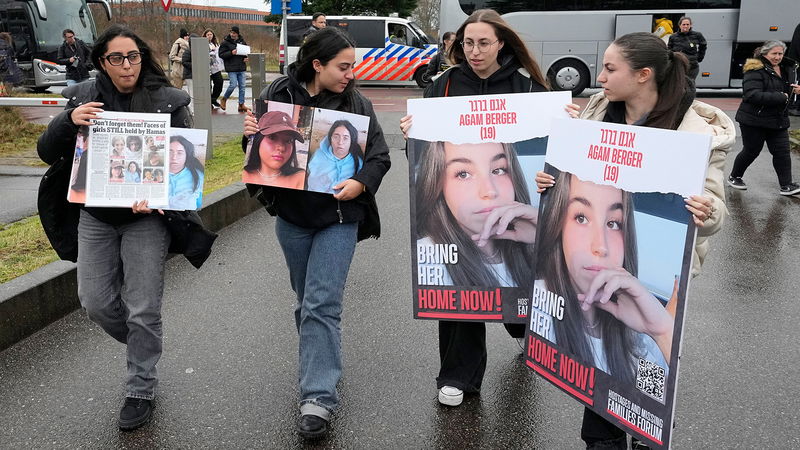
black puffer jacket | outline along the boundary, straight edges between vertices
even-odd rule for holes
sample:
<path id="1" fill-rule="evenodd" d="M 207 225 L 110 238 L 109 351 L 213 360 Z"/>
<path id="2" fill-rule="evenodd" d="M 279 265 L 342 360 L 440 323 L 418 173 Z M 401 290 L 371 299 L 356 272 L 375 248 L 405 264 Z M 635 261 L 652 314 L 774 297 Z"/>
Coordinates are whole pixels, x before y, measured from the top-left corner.
<path id="1" fill-rule="evenodd" d="M 355 89 L 341 94 L 333 94 L 327 91 L 311 97 L 306 89 L 302 87 L 294 77 L 294 66 L 290 65 L 287 75 L 275 81 L 262 91 L 259 101 L 263 102 L 269 100 L 300 105 L 316 107 L 353 113 L 370 117 L 364 164 L 355 175 L 351 178 L 364 184 L 366 191 L 351 201 L 338 201 L 331 194 L 248 184 L 251 195 L 256 195 L 272 215 L 276 215 L 295 225 L 310 228 L 322 228 L 337 223 L 347 223 L 358 222 L 358 240 L 380 236 L 380 223 L 375 196 L 384 176 L 391 166 L 389 151 L 382 130 L 370 101 Z M 243 138 L 242 145 L 246 150 L 247 138 Z"/>
<path id="2" fill-rule="evenodd" d="M 701 33 L 691 30 L 685 33 L 681 32 L 677 32 L 669 36 L 668 48 L 676 52 L 680 52 L 686 55 L 692 65 L 695 65 L 703 61 L 706 53 L 707 45 L 705 38 Z"/>
<path id="3" fill-rule="evenodd" d="M 71 114 L 75 108 L 85 103 L 96 101 L 103 101 L 105 110 L 138 112 L 171 113 L 171 126 L 185 128 L 192 127 L 192 118 L 187 106 L 189 102 L 188 94 L 175 88 L 165 86 L 168 80 L 155 78 L 143 80 L 144 88 L 140 88 L 130 99 L 130 108 L 120 108 L 121 99 L 106 75 L 99 73 L 96 80 L 72 86 L 62 91 L 62 95 L 68 99 L 67 107 L 52 120 L 46 131 L 39 138 L 37 148 L 40 158 L 51 166 L 43 177 L 39 187 L 38 206 L 41 222 L 51 244 L 62 260 L 77 261 L 77 228 L 81 205 L 67 202 L 66 197 L 70 179 L 73 155 L 78 128 L 72 121 Z M 170 227 L 171 231 L 182 229 L 189 233 L 198 232 L 199 240 L 189 238 L 173 239 L 177 245 L 184 245 L 183 249 L 171 246 L 170 251 L 176 253 L 184 253 L 195 266 L 207 257 L 213 240 L 207 231 L 194 225 Z M 134 216 L 130 209 L 120 208 L 86 208 L 101 216 L 108 215 L 118 220 L 135 220 L 138 216 Z M 171 212 L 166 218 L 179 221 L 197 222 L 196 212 Z M 201 241 L 203 248 L 197 248 L 196 244 Z"/>
<path id="4" fill-rule="evenodd" d="M 780 65 L 781 75 L 777 74 L 770 63 L 763 57 L 747 59 L 743 68 L 744 72 L 743 87 L 743 98 L 735 117 L 740 124 L 771 129 L 783 129 L 789 127 L 788 104 L 792 89 L 790 84 L 796 82 L 797 70 L 798 65 L 795 61 L 784 57 Z"/>
<path id="5" fill-rule="evenodd" d="M 246 72 L 246 62 L 243 60 L 247 57 L 233 54 L 232 51 L 236 49 L 237 44 L 247 45 L 245 40 L 240 35 L 238 39 L 234 41 L 229 34 L 220 45 L 218 55 L 223 60 L 226 73 L 227 72 Z"/>
<path id="6" fill-rule="evenodd" d="M 522 68 L 515 58 L 508 56 L 501 62 L 501 68 L 485 79 L 480 78 L 466 62 L 453 66 L 436 78 L 432 84 L 427 87 L 424 93 L 424 97 L 460 96 L 501 94 L 531 92 L 543 92 L 548 91 L 545 87 L 531 79 L 529 74 Z"/>

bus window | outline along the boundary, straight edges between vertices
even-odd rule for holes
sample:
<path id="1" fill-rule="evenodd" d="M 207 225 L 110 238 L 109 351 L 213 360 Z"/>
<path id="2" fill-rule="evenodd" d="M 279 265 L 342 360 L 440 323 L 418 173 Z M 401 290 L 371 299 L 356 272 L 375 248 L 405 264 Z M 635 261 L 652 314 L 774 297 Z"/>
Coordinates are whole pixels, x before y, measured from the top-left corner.
<path id="1" fill-rule="evenodd" d="M 742 0 L 489 0 L 459 0 L 462 9 L 465 14 L 470 14 L 478 9 L 491 8 L 502 14 L 521 11 L 575 11 L 620 10 L 663 9 L 706 9 L 739 8 Z"/>
<path id="2" fill-rule="evenodd" d="M 355 42 L 357 47 L 364 48 L 383 48 L 385 43 L 384 36 L 384 20 L 348 20 L 334 19 L 329 21 L 329 26 L 336 26 L 348 32 Z"/>
<path id="3" fill-rule="evenodd" d="M 288 46 L 300 46 L 303 41 L 303 35 L 307 30 L 310 26 L 310 20 L 304 19 L 300 20 L 294 19 L 287 20 L 288 42 Z"/>

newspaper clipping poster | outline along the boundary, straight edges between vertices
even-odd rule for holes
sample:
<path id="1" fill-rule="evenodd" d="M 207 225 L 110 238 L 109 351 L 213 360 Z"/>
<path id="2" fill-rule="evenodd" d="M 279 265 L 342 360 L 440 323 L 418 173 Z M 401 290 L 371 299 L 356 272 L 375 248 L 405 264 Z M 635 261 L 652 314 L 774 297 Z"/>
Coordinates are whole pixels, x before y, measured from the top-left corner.
<path id="1" fill-rule="evenodd" d="M 414 117 L 408 140 L 410 177 L 413 308 L 415 318 L 489 322 L 523 323 L 527 321 L 533 284 L 533 264 L 538 204 L 534 176 L 543 166 L 551 119 L 568 117 L 564 107 L 572 101 L 568 92 L 496 95 L 473 97 L 452 97 L 408 100 L 408 113 Z"/>
<path id="2" fill-rule="evenodd" d="M 339 185 L 359 171 L 364 163 L 370 117 L 339 111 L 270 101 L 256 104 L 256 114 L 259 132 L 249 138 L 241 180 L 246 183 L 334 194 L 340 189 Z"/>
<path id="3" fill-rule="evenodd" d="M 670 444 L 682 330 L 696 229 L 683 198 L 702 194 L 712 137 L 705 135 L 573 119 L 553 121 L 544 170 L 555 177 L 555 184 L 541 195 L 534 264 L 535 281 L 531 297 L 531 313 L 525 341 L 525 362 L 531 369 L 599 415 L 654 448 L 668 448 Z"/>
<path id="4" fill-rule="evenodd" d="M 120 207 L 130 207 L 134 201 L 147 199 L 149 207 L 176 210 L 190 210 L 199 209 L 202 202 L 207 130 L 197 129 L 167 128 L 170 118 L 167 114 L 143 114 L 104 112 L 90 127 L 84 126 L 80 127 L 77 135 L 70 183 L 67 195 L 68 202 L 85 203 L 89 206 Z"/>

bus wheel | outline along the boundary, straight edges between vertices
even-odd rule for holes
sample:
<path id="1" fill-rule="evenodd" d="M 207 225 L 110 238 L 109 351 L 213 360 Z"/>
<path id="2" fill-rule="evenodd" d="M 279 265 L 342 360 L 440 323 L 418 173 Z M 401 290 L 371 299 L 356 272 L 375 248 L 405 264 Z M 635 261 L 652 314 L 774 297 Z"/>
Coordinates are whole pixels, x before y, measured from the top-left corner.
<path id="1" fill-rule="evenodd" d="M 572 95 L 576 96 L 589 86 L 589 82 L 590 74 L 588 69 L 581 61 L 574 59 L 564 59 L 553 64 L 548 71 L 548 77 L 553 89 L 562 91 L 567 90 L 572 91 Z"/>
<path id="2" fill-rule="evenodd" d="M 425 76 L 427 69 L 427 64 L 418 68 L 415 72 L 413 76 L 414 80 L 420 88 L 424 88 L 428 86 L 431 82 L 429 78 Z"/>

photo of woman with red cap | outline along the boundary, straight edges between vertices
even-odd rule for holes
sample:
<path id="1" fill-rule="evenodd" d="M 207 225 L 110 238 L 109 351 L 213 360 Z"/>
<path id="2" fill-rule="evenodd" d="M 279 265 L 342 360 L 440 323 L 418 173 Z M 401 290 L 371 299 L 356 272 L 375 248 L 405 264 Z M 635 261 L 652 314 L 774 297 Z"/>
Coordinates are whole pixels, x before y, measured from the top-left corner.
<path id="1" fill-rule="evenodd" d="M 242 176 L 242 181 L 247 183 L 297 189 L 304 189 L 306 175 L 306 171 L 299 166 L 295 141 L 304 142 L 303 136 L 295 127 L 290 116 L 282 111 L 271 111 L 264 114 L 258 121 L 258 132 L 252 137 L 252 144 L 249 148 Z"/>

